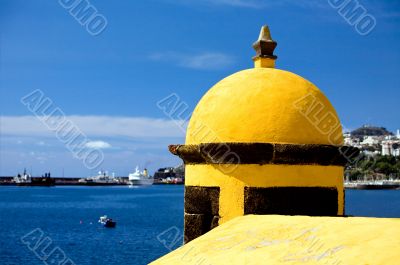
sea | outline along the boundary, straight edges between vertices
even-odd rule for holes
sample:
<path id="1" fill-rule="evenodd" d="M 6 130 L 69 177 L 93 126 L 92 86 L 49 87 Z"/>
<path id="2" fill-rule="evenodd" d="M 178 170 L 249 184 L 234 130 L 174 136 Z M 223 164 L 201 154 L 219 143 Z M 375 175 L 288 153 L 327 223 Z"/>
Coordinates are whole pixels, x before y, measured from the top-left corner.
<path id="1" fill-rule="evenodd" d="M 0 264 L 39 264 L 57 264 L 61 262 L 66 265 L 77 264 L 146 264 L 181 246 L 183 237 L 183 195 L 184 187 L 179 185 L 154 185 L 152 186 L 131 188 L 127 186 L 103 187 L 62 186 L 52 187 L 26 187 L 0 186 Z M 346 190 L 346 214 L 356 216 L 383 217 L 400 217 L 400 190 Z M 106 228 L 97 222 L 101 215 L 107 215 L 117 221 L 117 228 Z"/>

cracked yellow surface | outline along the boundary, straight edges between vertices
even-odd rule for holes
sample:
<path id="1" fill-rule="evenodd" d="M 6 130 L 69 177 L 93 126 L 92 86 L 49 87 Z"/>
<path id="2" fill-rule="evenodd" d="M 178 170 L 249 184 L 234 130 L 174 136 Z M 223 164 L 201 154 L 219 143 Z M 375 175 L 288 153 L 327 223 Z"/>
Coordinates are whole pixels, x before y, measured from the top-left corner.
<path id="1" fill-rule="evenodd" d="M 216 228 L 178 249 L 151 263 L 152 265 L 183 264 L 207 265 L 228 264 L 294 264 L 361 265 L 400 265 L 400 219 L 351 217 L 320 217 L 265 215 L 248 215 L 236 218 Z"/>

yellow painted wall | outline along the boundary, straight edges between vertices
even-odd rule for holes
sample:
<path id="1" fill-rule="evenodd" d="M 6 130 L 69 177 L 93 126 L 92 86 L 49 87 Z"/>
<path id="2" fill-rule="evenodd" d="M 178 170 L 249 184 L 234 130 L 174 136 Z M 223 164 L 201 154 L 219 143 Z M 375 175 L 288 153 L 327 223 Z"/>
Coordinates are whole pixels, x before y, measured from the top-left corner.
<path id="1" fill-rule="evenodd" d="M 338 189 L 338 215 L 343 215 L 344 207 L 343 178 L 343 167 L 339 166 L 298 165 L 255 165 L 251 164 L 245 165 L 219 165 L 186 165 L 186 173 L 185 185 L 190 186 L 216 186 L 220 187 L 219 213 L 221 217 L 218 224 L 221 224 L 235 217 L 243 215 L 244 189 L 245 186 L 254 187 L 334 187 Z"/>
<path id="2" fill-rule="evenodd" d="M 255 64 L 256 68 L 240 71 L 220 81 L 205 94 L 196 107 L 189 123 L 186 138 L 186 144 L 237 142 L 252 143 L 256 142 L 267 143 L 312 144 L 343 145 L 342 129 L 337 113 L 327 98 L 315 85 L 298 75 L 282 70 L 274 69 L 274 60 L 255 58 Z M 221 217 L 218 224 L 222 224 L 238 216 L 243 215 L 244 191 L 244 186 L 257 187 L 280 187 L 284 186 L 303 187 L 333 187 L 338 189 L 338 215 L 344 214 L 343 167 L 337 166 L 299 165 L 241 165 L 187 165 L 185 185 L 192 186 L 216 186 L 220 187 L 219 213 Z"/>
<path id="3" fill-rule="evenodd" d="M 350 218 L 338 217 L 317 217 L 295 216 L 261 215 L 246 215 L 230 221 L 216 228 L 150 264 L 155 265 L 176 265 L 183 264 L 187 265 L 224 264 L 236 265 L 249 264 L 297 264 L 312 265 L 316 264 L 339 265 L 400 265 L 400 219 L 370 218 L 354 217 Z"/>
<path id="4" fill-rule="evenodd" d="M 238 72 L 220 81 L 204 95 L 194 111 L 187 130 L 186 144 L 193 144 L 213 142 L 258 142 L 281 143 L 324 144 L 339 145 L 343 144 L 342 130 L 336 112 L 328 100 L 318 88 L 310 82 L 295 74 L 285 71 L 272 68 L 255 68 Z"/>
<path id="5" fill-rule="evenodd" d="M 257 57 L 253 59 L 254 63 L 254 67 L 256 68 L 260 67 L 267 68 L 275 68 L 275 59 L 267 58 L 265 58 Z"/>

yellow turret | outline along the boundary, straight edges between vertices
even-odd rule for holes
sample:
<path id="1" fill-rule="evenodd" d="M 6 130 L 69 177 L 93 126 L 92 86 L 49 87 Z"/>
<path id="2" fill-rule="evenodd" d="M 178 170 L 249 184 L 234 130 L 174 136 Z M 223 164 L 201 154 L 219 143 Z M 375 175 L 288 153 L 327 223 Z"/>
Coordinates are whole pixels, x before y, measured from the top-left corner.
<path id="1" fill-rule="evenodd" d="M 272 39 L 268 27 L 264 26 L 257 41 L 253 45 L 257 55 L 253 58 L 255 68 L 244 70 L 227 77 L 219 82 L 206 93 L 195 108 L 188 126 L 185 145 L 170 145 L 170 151 L 184 160 L 186 166 L 185 193 L 185 241 L 190 241 L 218 225 L 238 216 L 249 214 L 330 215 L 344 215 L 343 165 L 347 162 L 345 155 L 351 149 L 343 146 L 342 128 L 335 110 L 323 93 L 313 84 L 307 80 L 290 72 L 274 68 L 276 57 L 273 53 L 277 44 Z"/>

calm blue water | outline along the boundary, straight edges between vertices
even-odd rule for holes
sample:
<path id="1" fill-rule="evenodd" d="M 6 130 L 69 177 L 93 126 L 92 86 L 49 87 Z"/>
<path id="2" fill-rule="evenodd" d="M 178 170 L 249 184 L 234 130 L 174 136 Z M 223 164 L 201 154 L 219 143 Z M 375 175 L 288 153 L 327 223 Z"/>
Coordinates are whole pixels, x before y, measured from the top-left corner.
<path id="1" fill-rule="evenodd" d="M 53 242 L 49 248 L 50 251 L 58 246 L 76 264 L 145 264 L 169 252 L 168 248 L 157 240 L 157 235 L 169 228 L 175 226 L 181 229 L 183 225 L 183 186 L 156 186 L 136 188 L 120 187 L 8 187 L 2 186 L 0 190 L 0 264 L 45 264 L 22 243 L 20 237 L 39 227 Z M 108 230 L 97 223 L 98 217 L 105 214 L 117 220 L 117 228 Z M 169 248 L 177 248 L 180 242 L 175 245 L 171 243 L 171 236 L 167 244 Z"/>
<path id="2" fill-rule="evenodd" d="M 156 186 L 141 188 L 115 187 L 54 187 L 50 188 L 32 187 L 3 187 L 0 190 L 0 264 L 44 264 L 20 239 L 32 230 L 36 231 L 31 235 L 39 235 L 39 230 L 43 232 L 43 238 L 47 236 L 51 239 L 51 243 L 47 249 L 42 246 L 38 247 L 37 253 L 44 249 L 44 253 L 49 253 L 57 247 L 76 264 L 145 264 L 165 254 L 179 246 L 181 241 L 183 218 L 183 186 Z M 346 213 L 350 215 L 363 216 L 390 217 L 400 217 L 400 191 L 375 191 L 347 190 L 346 195 Z M 118 221 L 116 229 L 105 229 L 96 222 L 102 214 L 107 214 Z M 29 237 L 29 242 L 36 242 L 33 237 Z M 51 258 L 47 262 L 51 265 Z M 39 258 L 44 255 L 39 253 Z M 57 261 L 57 257 L 52 260 Z"/>

